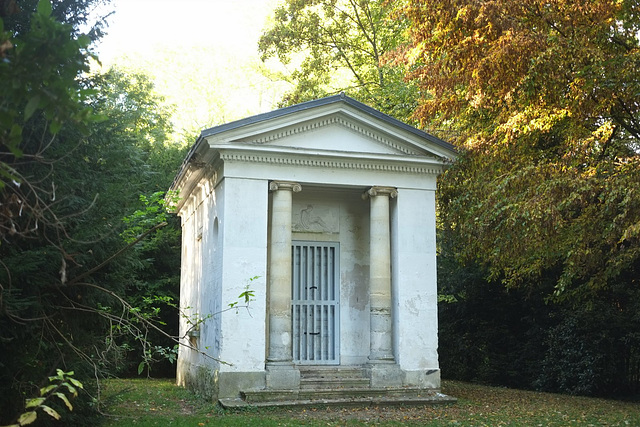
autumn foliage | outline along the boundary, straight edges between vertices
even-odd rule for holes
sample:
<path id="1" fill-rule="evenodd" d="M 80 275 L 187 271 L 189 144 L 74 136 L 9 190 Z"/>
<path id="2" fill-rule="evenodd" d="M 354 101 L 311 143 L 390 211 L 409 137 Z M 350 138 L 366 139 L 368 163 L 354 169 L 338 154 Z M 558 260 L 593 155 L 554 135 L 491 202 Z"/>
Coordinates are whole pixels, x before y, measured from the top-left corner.
<path id="1" fill-rule="evenodd" d="M 640 388 L 640 264 L 640 7 L 638 0 L 321 0 L 305 1 L 287 0 L 276 11 L 274 24 L 264 33 L 260 47 L 265 58 L 277 58 L 296 69 L 289 76 L 294 88 L 284 105 L 342 90 L 388 114 L 418 125 L 460 147 L 459 158 L 439 180 L 439 284 L 444 303 L 440 304 L 440 358 L 444 376 L 580 394 L 636 393 Z M 339 80 L 339 69 L 354 78 Z"/>
<path id="2" fill-rule="evenodd" d="M 637 112 L 637 97 L 640 87 L 637 77 L 638 45 L 638 5 L 630 1 L 570 0 L 482 1 L 459 0 L 455 1 L 410 1 L 404 12 L 413 24 L 410 28 L 413 45 L 406 59 L 417 66 L 411 78 L 419 81 L 427 94 L 416 114 L 426 123 L 435 116 L 441 120 L 457 118 L 461 114 L 479 112 L 503 124 L 514 119 L 514 112 L 540 110 L 559 119 L 564 113 L 577 121 L 584 120 L 593 127 L 599 118 L 607 118 L 637 138 L 639 128 L 634 116 Z M 465 123 L 476 132 L 492 131 L 474 121 Z"/>
<path id="3" fill-rule="evenodd" d="M 397 15 L 409 20 L 409 44 L 400 58 L 411 71 L 407 78 L 421 89 L 422 98 L 413 116 L 426 128 L 445 129 L 460 149 L 460 160 L 441 177 L 439 199 L 441 225 L 441 291 L 457 297 L 458 304 L 441 306 L 441 334 L 454 340 L 441 346 L 443 369 L 464 370 L 474 379 L 583 394 L 629 392 L 640 389 L 640 321 L 637 317 L 640 277 L 640 6 L 636 0 L 429 0 L 407 0 Z"/>
<path id="4" fill-rule="evenodd" d="M 462 159 L 443 179 L 442 205 L 445 225 L 464 241 L 463 255 L 468 259 L 481 257 L 494 275 L 509 285 L 530 284 L 551 269 L 559 272 L 554 292 L 557 298 L 593 292 L 605 288 L 638 268 L 640 227 L 640 194 L 636 193 L 640 179 L 640 130 L 638 97 L 640 88 L 638 33 L 640 26 L 637 1 L 558 1 L 409 1 L 403 12 L 411 21 L 411 48 L 404 57 L 415 69 L 410 77 L 419 83 L 425 95 L 415 115 L 424 124 L 444 126 L 456 132 L 458 145 L 463 149 Z"/>

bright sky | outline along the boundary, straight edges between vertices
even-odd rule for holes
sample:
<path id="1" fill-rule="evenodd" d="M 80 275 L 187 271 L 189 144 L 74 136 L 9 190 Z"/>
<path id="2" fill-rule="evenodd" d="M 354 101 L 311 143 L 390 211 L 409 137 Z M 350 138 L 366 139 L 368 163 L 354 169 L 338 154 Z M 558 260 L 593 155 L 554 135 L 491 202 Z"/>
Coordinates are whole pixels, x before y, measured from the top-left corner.
<path id="1" fill-rule="evenodd" d="M 107 9 L 116 11 L 108 20 L 107 34 L 97 47 L 98 56 L 104 66 L 116 65 L 129 70 L 141 71 L 150 76 L 155 84 L 157 92 L 176 108 L 172 120 L 178 133 L 192 133 L 199 130 L 274 109 L 285 89 L 280 82 L 273 82 L 261 73 L 260 68 L 265 66 L 258 60 L 257 43 L 278 0 L 113 0 Z"/>
<path id="2" fill-rule="evenodd" d="M 115 56 L 135 52 L 143 53 L 157 46 L 184 47 L 197 45 L 217 47 L 245 55 L 257 52 L 256 45 L 269 13 L 274 9 L 277 0 L 112 0 L 109 10 L 116 10 L 109 20 L 108 34 L 99 47 L 102 61 L 111 61 Z"/>

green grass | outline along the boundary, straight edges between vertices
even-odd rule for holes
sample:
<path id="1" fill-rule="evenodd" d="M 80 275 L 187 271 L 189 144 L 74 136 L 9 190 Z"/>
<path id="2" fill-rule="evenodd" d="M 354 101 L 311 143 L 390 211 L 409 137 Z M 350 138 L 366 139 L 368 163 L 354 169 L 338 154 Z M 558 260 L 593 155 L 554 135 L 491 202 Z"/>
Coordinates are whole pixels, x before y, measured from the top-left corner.
<path id="1" fill-rule="evenodd" d="M 233 412 L 225 411 L 187 391 L 176 386 L 169 380 L 132 379 L 103 382 L 102 398 L 105 404 L 105 426 L 299 426 L 425 425 L 430 426 L 448 425 L 471 426 L 570 426 L 579 425 L 640 426 L 640 407 L 637 403 L 532 392 L 449 381 L 443 381 L 443 392 L 459 399 L 456 405 L 427 407 L 387 408 L 324 408 L 287 410 L 283 409 L 251 409 Z"/>

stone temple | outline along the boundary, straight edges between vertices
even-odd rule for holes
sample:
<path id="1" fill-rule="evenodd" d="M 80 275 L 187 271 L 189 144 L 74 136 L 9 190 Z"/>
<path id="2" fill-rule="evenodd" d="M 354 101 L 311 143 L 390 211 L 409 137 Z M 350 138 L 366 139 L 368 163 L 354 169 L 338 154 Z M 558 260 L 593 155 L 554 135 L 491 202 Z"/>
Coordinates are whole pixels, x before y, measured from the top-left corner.
<path id="1" fill-rule="evenodd" d="M 355 401 L 438 399 L 440 384 L 438 357 L 436 266 L 436 178 L 455 157 L 454 146 L 341 94 L 292 106 L 204 130 L 186 158 L 171 188 L 180 198 L 175 208 L 182 221 L 181 324 L 182 344 L 178 356 L 177 382 L 219 399 L 225 405 Z M 244 298 L 238 297 L 249 288 L 253 295 L 247 309 Z"/>

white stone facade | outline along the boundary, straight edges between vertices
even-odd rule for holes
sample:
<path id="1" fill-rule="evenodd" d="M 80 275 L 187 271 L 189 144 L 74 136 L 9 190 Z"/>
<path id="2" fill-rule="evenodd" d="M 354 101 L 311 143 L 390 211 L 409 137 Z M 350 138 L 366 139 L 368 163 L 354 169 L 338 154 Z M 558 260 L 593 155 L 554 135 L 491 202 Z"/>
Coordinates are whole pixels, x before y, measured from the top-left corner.
<path id="1" fill-rule="evenodd" d="M 181 285 L 181 307 L 187 315 L 181 319 L 181 333 L 186 336 L 179 352 L 177 382 L 220 397 L 236 397 L 242 390 L 269 389 L 295 389 L 300 381 L 297 365 L 316 363 L 367 367 L 373 388 L 407 386 L 438 389 L 440 385 L 437 348 L 437 308 L 435 218 L 436 177 L 455 155 L 452 145 L 403 124 L 341 94 L 264 114 L 204 131 L 185 162 L 172 188 L 181 198 L 175 209 L 182 219 L 183 235 Z M 249 285 L 255 296 L 248 309 L 226 310 Z M 294 294 L 297 285 L 308 298 L 299 301 Z M 298 243 L 305 256 L 291 249 Z M 322 300 L 309 305 L 310 298 Z"/>

